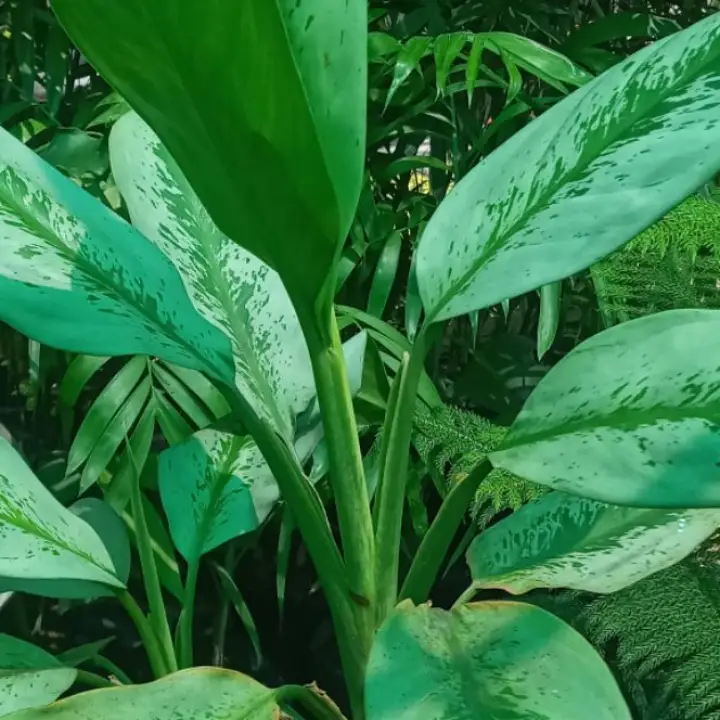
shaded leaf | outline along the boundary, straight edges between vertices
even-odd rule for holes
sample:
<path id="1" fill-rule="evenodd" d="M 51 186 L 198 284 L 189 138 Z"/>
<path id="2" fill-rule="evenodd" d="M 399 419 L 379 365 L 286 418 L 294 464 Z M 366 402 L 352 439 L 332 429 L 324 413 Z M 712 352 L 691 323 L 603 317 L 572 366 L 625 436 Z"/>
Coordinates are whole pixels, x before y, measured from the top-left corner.
<path id="1" fill-rule="evenodd" d="M 432 45 L 433 39 L 429 37 L 411 37 L 403 46 L 398 54 L 393 73 L 393 76 L 386 100 L 385 109 L 389 105 L 396 92 L 415 69 L 419 67 L 419 63 L 422 57 L 430 52 Z"/>
<path id="2" fill-rule="evenodd" d="M 96 498 L 83 498 L 70 506 L 69 510 L 89 524 L 101 539 L 112 561 L 115 575 L 122 582 L 126 584 L 130 574 L 131 564 L 131 555 L 129 539 L 125 526 L 121 518 L 109 504 Z"/>
<path id="3" fill-rule="evenodd" d="M 378 260 L 370 289 L 367 312 L 381 318 L 385 310 L 396 277 L 402 246 L 402 234 L 397 231 L 390 235 L 385 244 Z"/>

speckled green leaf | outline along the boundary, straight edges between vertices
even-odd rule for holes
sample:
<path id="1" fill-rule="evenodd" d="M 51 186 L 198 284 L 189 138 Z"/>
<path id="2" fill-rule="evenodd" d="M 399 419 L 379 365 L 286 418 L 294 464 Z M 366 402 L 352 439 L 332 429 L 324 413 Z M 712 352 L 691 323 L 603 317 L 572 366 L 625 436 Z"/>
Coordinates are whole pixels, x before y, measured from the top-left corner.
<path id="1" fill-rule="evenodd" d="M 466 556 L 476 588 L 501 588 L 513 594 L 524 593 L 539 587 L 566 588 L 601 593 L 615 592 L 683 559 L 720 526 L 720 510 L 680 510 L 642 509 L 610 505 L 560 492 L 553 492 L 525 506 L 485 531 L 474 540 Z"/>
<path id="2" fill-rule="evenodd" d="M 430 220 L 418 248 L 417 269 L 419 287 L 430 323 L 486 307 L 567 276 L 586 267 L 636 235 L 706 181 L 720 168 L 720 125 L 716 110 L 720 97 L 720 15 L 714 15 L 688 29 L 649 46 L 576 91 L 514 135 L 458 183 Z"/>
<path id="3" fill-rule="evenodd" d="M 17 453 L 6 440 L 0 439 L 0 577 L 0 591 L 15 590 L 56 597 L 92 597 L 112 594 L 113 589 L 122 588 L 123 584 L 115 575 L 112 562 L 101 540 L 89 525 L 61 505 L 31 472 Z"/>
<path id="4" fill-rule="evenodd" d="M 256 530 L 268 516 L 280 498 L 279 489 L 271 471 L 253 440 L 212 429 L 199 430 L 187 440 L 163 452 L 159 462 L 159 485 L 163 507 L 168 518 L 173 542 L 185 559 L 196 558 L 235 537 Z M 366 356 L 367 334 L 363 332 L 355 335 L 343 345 L 348 370 L 350 390 L 354 396 L 361 389 Z M 293 445 L 301 462 L 308 460 L 322 438 L 323 431 L 316 399 L 302 419 L 303 433 Z"/>
<path id="5" fill-rule="evenodd" d="M 0 672 L 0 717 L 15 717 L 16 713 L 27 718 L 34 718 L 39 711 L 35 710 L 54 701 L 72 685 L 78 672 L 72 668 L 58 668 L 39 670 L 20 670 L 7 672 Z"/>
<path id="6" fill-rule="evenodd" d="M 718 407 L 720 393 L 720 313 L 713 310 L 674 310 L 634 320 L 608 329 L 581 344 L 550 371 L 537 386 L 496 452 L 489 455 L 493 464 L 528 479 L 557 489 L 619 505 L 677 508 L 720 507 L 719 465 L 720 417 Z"/>
<path id="7" fill-rule="evenodd" d="M 196 668 L 177 673 L 148 684 L 112 688 L 87 692 L 53 704 L 43 709 L 20 712 L 11 716 L 10 720 L 104 720 L 191 720 L 277 720 L 282 717 L 276 701 L 277 691 L 269 689 L 245 675 L 228 670 L 213 668 Z"/>
<path id="8" fill-rule="evenodd" d="M 264 490 L 271 486 L 277 499 L 277 491 L 272 474 L 253 441 L 249 438 L 239 437 L 211 430 L 201 430 L 185 442 L 162 452 L 159 463 L 159 483 L 162 501 L 175 545 L 185 559 L 194 559 L 233 538 L 256 529 L 259 524 L 259 512 L 268 513 L 263 500 Z M 256 510 L 255 495 L 260 507 Z"/>
<path id="9" fill-rule="evenodd" d="M 314 395 L 314 384 L 308 351 L 294 310 L 279 276 L 261 261 L 222 234 L 212 221 L 180 170 L 150 128 L 134 112 L 124 116 L 113 128 L 110 144 L 113 173 L 118 186 L 125 198 L 134 225 L 175 263 L 193 304 L 202 317 L 224 334 L 232 343 L 236 384 L 258 415 L 272 423 L 279 434 L 292 440 L 294 417 L 305 408 Z"/>
<path id="10" fill-rule="evenodd" d="M 361 187 L 364 159 L 367 35 L 367 5 L 365 0 L 350 0 L 329 4 L 324 0 L 243 0 L 183 0 L 126 0 L 55 0 L 52 4 L 67 32 L 99 71 L 149 123 L 173 155 L 220 229 L 279 272 L 294 297 L 313 298 L 320 292 L 350 227 Z"/>
<path id="11" fill-rule="evenodd" d="M 8 635 L 0 634 L 0 717 L 22 709 L 38 707 L 50 703 L 72 685 L 77 674 L 76 670 L 64 667 L 60 660 L 37 646 Z"/>
<path id="12" fill-rule="evenodd" d="M 231 384 L 235 375 L 230 338 L 198 314 L 174 266 L 162 252 L 124 221 L 40 159 L 30 149 L 0 129 L 0 319 L 44 344 L 80 353 L 95 355 L 150 355 L 199 370 Z"/>
<path id="13" fill-rule="evenodd" d="M 630 714 L 612 675 L 592 646 L 574 630 L 556 617 L 534 606 L 513 602 L 485 602 L 462 606 L 450 612 L 423 606 L 415 607 L 405 600 L 380 628 L 371 652 L 366 681 L 367 720 L 474 720 L 495 718 L 505 720 L 579 720 L 591 709 L 593 720 L 630 720 Z"/>

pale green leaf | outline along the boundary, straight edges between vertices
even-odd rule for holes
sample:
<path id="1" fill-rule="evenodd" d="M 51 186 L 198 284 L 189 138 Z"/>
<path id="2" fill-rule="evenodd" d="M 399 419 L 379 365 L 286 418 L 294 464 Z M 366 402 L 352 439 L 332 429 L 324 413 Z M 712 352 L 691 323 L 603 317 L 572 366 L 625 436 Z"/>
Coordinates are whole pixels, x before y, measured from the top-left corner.
<path id="1" fill-rule="evenodd" d="M 167 255 L 181 274 L 186 290 L 198 312 L 211 324 L 221 330 L 232 342 L 236 385 L 259 416 L 265 417 L 285 439 L 293 439 L 293 418 L 305 408 L 314 395 L 314 384 L 308 351 L 293 307 L 278 275 L 257 258 L 231 241 L 217 229 L 177 166 L 149 127 L 135 114 L 124 115 L 111 132 L 111 159 L 115 179 L 126 201 L 135 226 Z"/>
<path id="2" fill-rule="evenodd" d="M 45 718 L 57 720 L 94 720 L 98 719 L 127 720 L 213 720 L 274 720 L 282 717 L 276 701 L 278 692 L 267 688 L 247 676 L 228 670 L 213 668 L 196 668 L 177 673 L 148 684 L 113 688 L 84 693 L 50 706 L 45 710 L 18 712 L 11 720 L 41 720 Z"/>
<path id="3" fill-rule="evenodd" d="M 6 440 L 0 438 L 0 546 L 3 550 L 0 560 L 0 591 L 17 590 L 54 597 L 93 597 L 112 594 L 113 590 L 125 587 L 114 572 L 112 561 L 100 538 L 88 524 L 61 506 L 33 474 Z"/>
<path id="4" fill-rule="evenodd" d="M 716 14 L 681 32 L 649 46 L 571 94 L 505 142 L 459 182 L 432 217 L 419 243 L 417 262 L 418 281 L 429 322 L 435 322 L 489 306 L 578 272 L 632 238 L 714 175 L 720 167 L 720 125 L 715 108 L 720 99 L 720 15 Z"/>
<path id="5" fill-rule="evenodd" d="M 609 505 L 559 492 L 553 492 L 527 505 L 485 531 L 474 540 L 466 556 L 476 588 L 500 588 L 515 594 L 524 593 L 539 587 L 566 588 L 601 593 L 615 592 L 683 559 L 720 527 L 720 510 L 672 510 L 631 508 Z"/>
<path id="6" fill-rule="evenodd" d="M 24 716 L 28 718 L 34 718 L 39 716 L 39 711 L 34 710 L 54 701 L 72 685 L 75 680 L 77 673 L 76 669 L 59 667 L 45 670 L 23 670 L 0 673 L 0 717 L 13 716 Z"/>
<path id="7" fill-rule="evenodd" d="M 424 605 L 417 607 L 405 600 L 380 628 L 371 651 L 366 680 L 367 720 L 476 720 L 487 718 L 514 720 L 579 720 L 591 707 L 593 720 L 630 720 L 631 716 L 610 671 L 590 644 L 569 626 L 540 608 L 516 602 L 486 602 L 462 606 L 449 612 Z"/>
<path id="8" fill-rule="evenodd" d="M 718 362 L 720 355 L 720 313 L 713 310 L 672 310 L 620 324 L 590 338 L 564 358 L 540 382 L 508 432 L 500 448 L 489 456 L 493 464 L 533 481 L 558 489 L 610 503 L 640 507 L 690 508 L 720 507 L 720 484 L 718 480 L 718 440 L 720 436 Z"/>

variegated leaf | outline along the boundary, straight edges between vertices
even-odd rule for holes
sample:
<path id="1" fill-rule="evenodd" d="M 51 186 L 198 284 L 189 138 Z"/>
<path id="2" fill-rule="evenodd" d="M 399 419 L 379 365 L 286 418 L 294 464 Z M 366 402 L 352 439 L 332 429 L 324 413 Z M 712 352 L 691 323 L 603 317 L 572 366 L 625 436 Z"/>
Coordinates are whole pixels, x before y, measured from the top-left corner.
<path id="1" fill-rule="evenodd" d="M 77 671 L 72 668 L 57 667 L 48 669 L 38 670 L 27 669 L 0 673 L 0 719 L 16 713 L 29 717 L 38 717 L 32 709 L 44 706 L 54 701 L 62 694 L 71 687 L 77 675 Z"/>
<path id="2" fill-rule="evenodd" d="M 713 310 L 673 310 L 630 321 L 609 329 L 585 341 L 562 360 L 541 380 L 504 438 L 501 447 L 489 456 L 493 464 L 533 481 L 558 489 L 609 503 L 639 507 L 689 508 L 720 507 L 720 416 L 717 411 L 720 400 L 720 312 Z"/>
<path id="3" fill-rule="evenodd" d="M 378 630 L 370 656 L 365 683 L 367 720 L 491 720 L 579 720 L 591 707 L 593 720 L 630 720 L 630 715 L 616 682 L 596 651 L 581 635 L 558 618 L 535 606 L 517 602 L 482 602 L 457 607 L 450 612 L 403 601 Z"/>
<path id="4" fill-rule="evenodd" d="M 474 540 L 466 556 L 476 588 L 501 588 L 513 594 L 524 593 L 539 587 L 566 588 L 601 593 L 615 592 L 683 559 L 720 527 L 720 510 L 678 510 L 644 509 L 615 506 L 559 492 L 553 492 L 529 504 L 485 531 Z"/>
<path id="5" fill-rule="evenodd" d="M 159 482 L 161 496 L 174 544 L 186 560 L 193 560 L 233 538 L 256 529 L 263 514 L 267 515 L 271 506 L 266 500 L 268 491 L 277 498 L 277 489 L 271 472 L 252 439 L 211 430 L 201 430 L 183 443 L 165 451 L 160 455 Z"/>
<path id="6" fill-rule="evenodd" d="M 252 439 L 210 429 L 197 432 L 188 440 L 165 451 L 160 456 L 159 483 L 162 502 L 168 519 L 173 540 L 180 553 L 188 560 L 196 558 L 233 538 L 257 529 L 268 516 L 280 498 L 280 492 L 272 472 Z M 323 429 L 317 405 L 313 402 L 303 420 L 303 432 L 295 441 L 295 451 L 301 462 L 308 460 L 323 437 Z M 343 346 L 349 373 L 349 384 L 353 395 L 359 391 L 362 383 L 367 334 L 363 332 L 350 339 Z"/>
<path id="7" fill-rule="evenodd" d="M 37 720 L 48 717 L 57 720 L 87 720 L 91 718 L 119 720 L 195 720 L 227 720 L 232 717 L 241 720 L 278 720 L 283 716 L 277 703 L 281 691 L 269 689 L 249 677 L 233 671 L 217 668 L 194 668 L 176 673 L 151 683 L 110 688 L 80 694 L 52 705 L 40 712 L 30 710 L 12 715 L 12 720 Z"/>
<path id="8" fill-rule="evenodd" d="M 114 590 L 122 589 L 124 585 L 114 571 L 112 561 L 101 539 L 89 525 L 60 504 L 33 474 L 19 455 L 6 440 L 0 438 L 0 568 L 0 591 L 15 590 L 53 597 L 81 598 L 112 594 Z"/>
<path id="9" fill-rule="evenodd" d="M 114 178 L 127 203 L 133 224 L 165 254 L 176 267 L 197 312 L 230 339 L 233 350 L 236 384 L 258 415 L 269 420 L 280 435 L 292 439 L 294 417 L 307 407 L 314 394 L 314 384 L 308 351 L 296 314 L 279 276 L 259 259 L 230 240 L 218 230 L 178 167 L 148 125 L 131 112 L 118 121 L 111 133 L 110 150 Z"/>
<path id="10" fill-rule="evenodd" d="M 235 374 L 230 338 L 199 315 L 189 298 L 175 267 L 161 251 L 120 218 L 40 159 L 38 155 L 0 128 L 0 318 L 23 333 L 50 346 L 90 355 L 113 355 L 136 354 L 158 356 L 174 363 L 200 370 L 231 385 Z"/>
<path id="11" fill-rule="evenodd" d="M 417 279 L 429 322 L 435 322 L 498 303 L 581 270 L 632 238 L 714 175 L 720 167 L 720 123 L 716 110 L 720 97 L 720 15 L 716 14 L 681 32 L 647 47 L 570 95 L 512 137 L 460 181 L 427 224 L 417 252 Z"/>

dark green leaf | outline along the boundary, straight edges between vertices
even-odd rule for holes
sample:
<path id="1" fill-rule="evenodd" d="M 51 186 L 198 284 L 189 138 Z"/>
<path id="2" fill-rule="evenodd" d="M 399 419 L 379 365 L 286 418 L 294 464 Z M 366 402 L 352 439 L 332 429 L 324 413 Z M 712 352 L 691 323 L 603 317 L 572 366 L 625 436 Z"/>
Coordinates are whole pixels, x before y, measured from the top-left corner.
<path id="1" fill-rule="evenodd" d="M 101 539 L 112 561 L 116 577 L 126 584 L 129 577 L 131 565 L 131 556 L 130 545 L 127 532 L 123 521 L 110 505 L 96 498 L 84 498 L 71 505 L 69 510 L 89 524 Z"/>
<path id="2" fill-rule="evenodd" d="M 215 563 L 214 567 L 218 575 L 223 594 L 231 603 L 243 625 L 252 643 L 255 655 L 254 664 L 253 669 L 258 669 L 262 662 L 262 652 L 259 635 L 253 618 L 242 595 L 232 577 L 225 568 Z"/>
<path id="3" fill-rule="evenodd" d="M 432 38 L 428 37 L 411 37 L 403 46 L 398 55 L 394 69 L 392 81 L 388 93 L 385 106 L 387 108 L 395 94 L 400 87 L 415 69 L 419 67 L 419 63 L 422 57 L 429 53 L 432 46 Z"/>
<path id="4" fill-rule="evenodd" d="M 387 304 L 396 277 L 402 244 L 402 234 L 396 230 L 387 240 L 380 255 L 370 289 L 367 312 L 381 318 Z"/>
<path id="5" fill-rule="evenodd" d="M 54 0 L 53 6 L 68 34 L 107 80 L 152 127 L 177 162 L 220 230 L 277 271 L 293 297 L 309 303 L 322 293 L 354 216 L 363 176 L 366 114 L 367 2 L 356 0 L 329 5 L 323 0 L 311 0 L 298 4 L 248 0 L 241 3 L 208 3 L 203 0 L 156 0 L 150 5 L 144 0 L 84 0 Z M 158 42 L 158 28 L 163 28 L 162 42 Z"/>
<path id="6" fill-rule="evenodd" d="M 447 78 L 453 63 L 456 59 L 469 39 L 467 33 L 459 32 L 461 33 L 444 34 L 439 36 L 434 40 L 433 49 L 435 57 L 436 73 L 436 82 L 438 93 L 442 94 L 445 89 Z"/>

